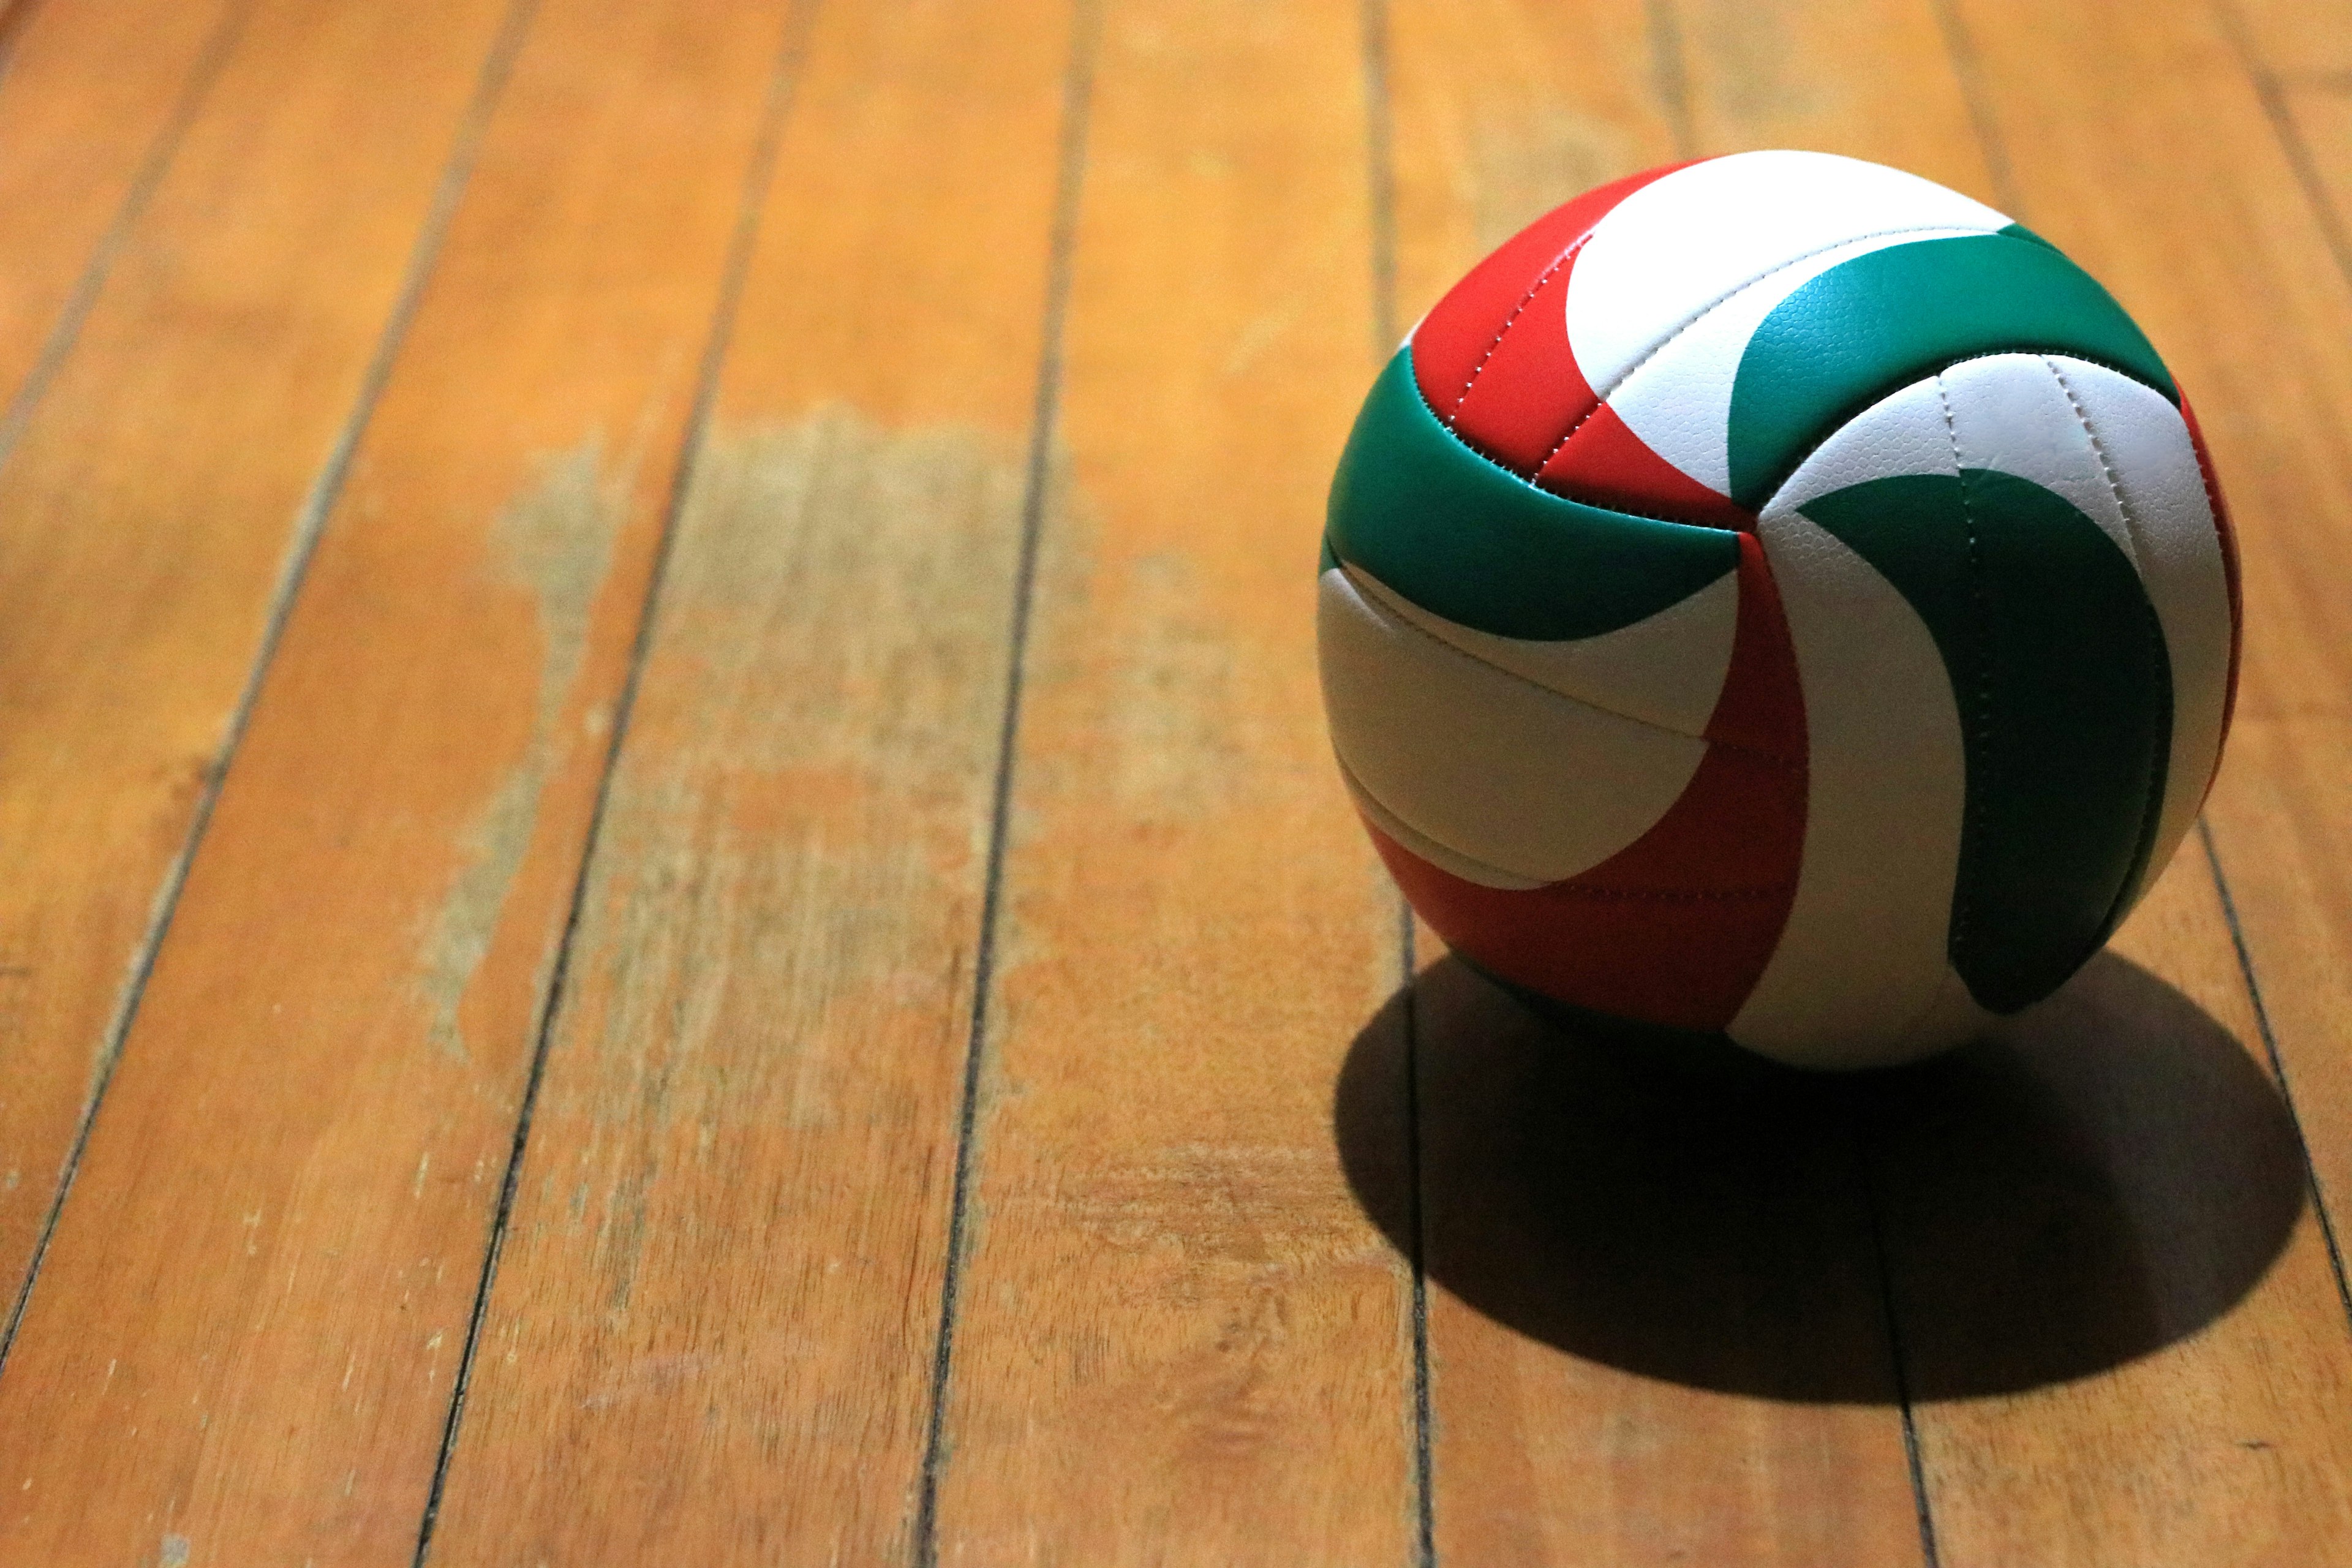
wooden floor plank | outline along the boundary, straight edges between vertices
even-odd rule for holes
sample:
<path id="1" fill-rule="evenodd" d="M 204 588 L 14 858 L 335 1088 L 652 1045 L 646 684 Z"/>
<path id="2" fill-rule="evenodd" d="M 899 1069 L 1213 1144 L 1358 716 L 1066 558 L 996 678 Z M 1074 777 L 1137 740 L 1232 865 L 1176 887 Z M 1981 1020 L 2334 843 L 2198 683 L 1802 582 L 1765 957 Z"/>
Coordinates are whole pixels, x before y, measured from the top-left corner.
<path id="1" fill-rule="evenodd" d="M 38 1243 L 81 1117 L 106 1069 L 146 942 L 232 725 L 290 547 L 305 534 L 310 489 L 334 462 L 503 14 L 507 0 L 436 0 L 414 13 L 263 0 L 248 20 L 45 396 L 0 475 L 0 934 L 10 1076 L 0 1126 L 9 1173 L 0 1192 L 0 1275 L 14 1290 Z"/>
<path id="2" fill-rule="evenodd" d="M 1330 1088 L 1349 1042 L 1399 984 L 1396 904 L 1335 783 L 1320 721 L 1312 640 L 1313 557 L 1329 471 L 1372 364 L 1363 73 L 1355 6 L 1312 1 L 1132 0 L 1108 7 L 1093 102 L 1063 361 L 1062 470 L 1042 541 L 1014 783 L 938 1510 L 940 1560 L 951 1563 L 1403 1563 L 1417 1532 L 1409 1280 L 1401 1260 L 1356 1209 L 1332 1150 Z"/>
<path id="3" fill-rule="evenodd" d="M 708 436 L 699 449 L 605 815 L 431 1558 L 436 1563 L 908 1562 L 919 1495 L 968 1032 L 1049 259 L 1070 18 L 1063 0 L 995 5 L 986 16 L 915 0 L 842 0 L 816 12 Z"/>
<path id="4" fill-rule="evenodd" d="M 520 54 L 433 278 L 289 622 L 152 975 L 0 1390 L 0 1471 L 31 1478 L 0 1524 L 0 1557 L 52 1563 L 182 1561 L 405 1563 L 414 1552 L 575 870 L 761 126 L 786 4 L 715 8 L 687 0 L 546 0 Z"/>
<path id="5" fill-rule="evenodd" d="M 169 158 L 187 114 L 209 85 L 246 8 L 238 0 L 161 0 L 128 5 L 112 0 L 52 0 L 24 16 L 0 17 L 0 211 L 19 216 L 0 228 L 0 459 L 22 419 L 18 397 L 61 333 L 70 334 L 79 295 L 95 285 L 109 258 L 101 244 Z"/>
<path id="6" fill-rule="evenodd" d="M 1549 1034 L 1456 963 L 1424 968 L 1413 1016 L 1422 1072 L 1437 1541 L 1441 1559 L 1471 1563 L 1905 1563 L 1921 1552 L 1866 1210 L 1850 1137 L 1795 1155 L 1781 1138 L 1740 1131 L 1754 1108 L 1735 1102 L 1694 1121 L 1668 1091 Z M 1812 112 L 1795 137 L 1855 136 L 1858 105 L 1822 96 L 1860 84 L 1802 59 L 1829 26 L 1783 35 L 1752 8 L 1711 7 L 1663 29 L 1627 8 L 1426 4 L 1397 5 L 1392 24 L 1402 309 L 1416 315 L 1494 244 L 1587 185 L 1675 157 L 1677 130 L 1716 152 L 1756 135 L 1755 100 L 1804 98 Z"/>

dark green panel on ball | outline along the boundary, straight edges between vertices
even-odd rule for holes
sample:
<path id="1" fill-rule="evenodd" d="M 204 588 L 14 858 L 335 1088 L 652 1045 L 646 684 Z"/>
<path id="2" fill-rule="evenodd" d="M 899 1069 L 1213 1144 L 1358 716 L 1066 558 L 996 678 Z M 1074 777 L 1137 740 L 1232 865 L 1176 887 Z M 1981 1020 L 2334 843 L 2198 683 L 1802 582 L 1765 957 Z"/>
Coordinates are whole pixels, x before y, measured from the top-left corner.
<path id="1" fill-rule="evenodd" d="M 2053 491 L 2007 473 L 1969 468 L 1958 476 L 1896 476 L 1867 481 L 1808 502 L 1801 512 L 1854 550 L 1898 590 L 1929 629 L 1950 676 L 1964 733 L 1966 802 L 1951 930 L 1951 961 L 1978 1002 L 1997 1012 L 2011 1012 L 2051 993 L 2108 937 L 2147 862 L 2162 799 L 2172 715 L 2168 664 L 2160 625 L 2128 558 L 2098 525 Z"/>
<path id="2" fill-rule="evenodd" d="M 1416 386 L 1408 345 L 1384 369 L 1360 415 L 1334 479 L 1328 509 L 1328 543 L 1338 555 L 1422 607 L 1458 624 L 1501 636 L 1551 640 L 1580 638 L 1616 630 L 1665 609 L 1737 568 L 1738 536 L 1726 531 L 1647 519 L 1586 505 L 1543 491 L 1471 449 L 1432 413 Z"/>
<path id="3" fill-rule="evenodd" d="M 1803 458 L 1843 422 L 1885 395 L 1966 358 L 2004 352 L 2057 353 L 2105 364 L 2144 381 L 2177 403 L 2178 390 L 2141 330 L 2099 284 L 2045 241 L 2006 232 L 1899 244 L 1864 253 L 1807 281 L 1776 306 L 1751 337 L 1736 373 L 1727 433 L 1732 495 L 1741 505 L 1759 509 Z"/>

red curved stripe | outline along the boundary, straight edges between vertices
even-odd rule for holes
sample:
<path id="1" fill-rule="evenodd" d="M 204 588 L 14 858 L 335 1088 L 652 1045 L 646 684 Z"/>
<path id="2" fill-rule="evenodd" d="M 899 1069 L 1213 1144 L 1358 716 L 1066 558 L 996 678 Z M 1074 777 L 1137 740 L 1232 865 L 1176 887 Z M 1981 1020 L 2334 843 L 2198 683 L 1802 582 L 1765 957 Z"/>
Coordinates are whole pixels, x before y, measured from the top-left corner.
<path id="1" fill-rule="evenodd" d="M 1677 468 L 1648 446 L 1609 405 L 1602 404 L 1588 414 L 1549 456 L 1534 476 L 1537 485 L 1574 500 L 1666 520 L 1747 531 L 1755 527 L 1755 514 Z"/>
<path id="2" fill-rule="evenodd" d="M 1473 268 L 1426 316 L 1412 334 L 1415 378 L 1425 401 L 1466 439 L 1524 475 L 1531 475 L 1566 429 L 1591 405 L 1592 396 L 1567 346 L 1563 295 L 1574 251 L 1599 219 L 1635 191 L 1687 163 L 1643 172 L 1588 192 L 1534 222 Z M 1522 335 L 1518 328 L 1541 322 L 1543 330 Z"/>
<path id="3" fill-rule="evenodd" d="M 1565 302 L 1576 256 L 1583 244 L 1580 237 L 1576 248 L 1543 277 L 1496 341 L 1453 408 L 1433 405 L 1465 442 L 1523 478 L 1532 478 L 1559 441 L 1560 431 L 1592 408 L 1597 400 L 1572 353 L 1566 331 Z"/>
<path id="4" fill-rule="evenodd" d="M 2234 531 L 2200 427 L 2183 391 L 2179 405 L 2213 514 L 2222 554 L 2230 612 L 2230 652 L 2223 718 L 2220 740 L 2225 744 L 2233 717 L 2239 679 L 2242 637 L 2242 595 L 2240 563 Z"/>
<path id="5" fill-rule="evenodd" d="M 1641 839 L 1592 870 L 1563 882 L 1528 890 L 1495 889 L 1465 881 L 1423 860 L 1367 823 L 1381 857 L 1414 907 L 1456 950 L 1504 978 L 1571 1005 L 1626 1018 L 1704 1031 L 1721 1030 L 1736 1016 L 1778 942 L 1793 895 L 1801 851 L 1805 805 L 1804 723 L 1792 644 L 1762 552 L 1752 534 L 1741 536 L 1738 619 L 1730 669 L 1706 734 L 1713 743 L 1683 795 Z"/>

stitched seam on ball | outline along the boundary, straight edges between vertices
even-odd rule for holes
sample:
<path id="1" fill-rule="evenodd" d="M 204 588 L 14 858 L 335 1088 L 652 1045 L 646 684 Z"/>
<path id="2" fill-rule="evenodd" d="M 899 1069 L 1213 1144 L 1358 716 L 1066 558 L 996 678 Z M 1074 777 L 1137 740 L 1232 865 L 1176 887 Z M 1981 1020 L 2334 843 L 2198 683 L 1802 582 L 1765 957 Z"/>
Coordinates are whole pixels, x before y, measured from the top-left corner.
<path id="1" fill-rule="evenodd" d="M 1423 395 L 1423 404 L 1465 449 L 1494 467 L 1544 492 L 1600 510 L 1681 526 L 1719 528 L 1717 524 L 1691 522 L 1688 519 L 1637 510 L 1614 501 L 1604 504 L 1585 500 L 1570 492 L 1549 490 L 1536 483 L 1532 475 L 1523 474 L 1498 460 L 1460 434 L 1454 424 L 1470 388 L 1507 331 L 1550 275 L 1592 237 L 1588 232 L 1543 275 L 1514 310 L 1450 409 L 1443 415 Z M 1654 347 L 1614 382 L 1606 393 L 1596 393 L 1594 405 L 1581 416 L 1534 471 L 1538 474 L 1572 436 L 1618 390 L 1670 343 L 1698 324 L 1700 321 L 1740 293 L 1766 280 L 1787 267 L 1798 265 L 1840 246 L 1904 234 L 1943 233 L 1958 238 L 1978 234 L 1993 235 L 1999 231 L 1961 229 L 1951 226 L 1913 226 L 1853 237 L 1816 249 L 1747 281 L 1702 308 L 1701 311 Z M 1837 420 L 1821 440 L 1794 456 L 1774 487 L 1773 500 L 1811 458 L 1825 447 L 1853 418 L 1902 388 L 1898 387 L 1878 395 Z M 2168 395 L 2132 368 L 2068 346 L 2068 356 L 2105 368 L 2175 402 L 2175 396 Z M 1939 375 L 1967 363 L 2010 354 L 2038 353 L 2038 349 L 2021 344 L 1979 350 L 1949 360 L 1936 374 Z M 2221 510 L 2209 481 L 2209 500 L 2219 518 Z M 1772 499 L 1769 499 L 1758 509 L 1759 514 L 1771 510 Z"/>
<path id="2" fill-rule="evenodd" d="M 1910 1016 L 1892 1037 L 1907 1042 L 1943 1000 L 1948 986 L 1957 983 L 1961 993 L 1971 1004 L 1981 1007 L 1950 964 L 1948 957 L 1944 972 L 1929 989 L 1927 998 Z"/>
<path id="3" fill-rule="evenodd" d="M 2125 524 L 2126 535 L 2133 542 L 2136 554 L 2142 542 L 2142 531 L 2124 497 L 2103 446 L 2066 377 L 2050 355 L 2036 355 L 2056 381 L 2090 446 L 2101 475 Z M 2136 575 L 2138 563 L 2135 560 Z"/>
<path id="4" fill-rule="evenodd" d="M 2057 382 L 2086 437 L 2136 549 L 2143 547 L 2143 531 L 2124 497 L 2101 440 L 2054 358 L 2044 355 L 2042 361 Z M 2165 790 L 2158 786 L 2158 769 L 2170 760 L 2152 742 L 2149 747 L 2146 770 L 2146 793 L 2140 834 L 2153 847 L 2153 833 L 2162 817 Z M 2161 665 L 2169 675 L 2169 664 L 2161 620 L 2142 581 L 2142 591 L 2147 602 L 2146 630 L 2152 668 Z M 2116 905 L 2134 890 L 2127 886 L 2118 889 Z M 2177 710 L 2168 724 L 2168 732 L 2176 728 Z M 2137 578 L 2139 574 L 2137 560 L 2132 562 Z M 2116 909 L 2111 904 L 2109 918 L 2115 918 Z"/>
<path id="5" fill-rule="evenodd" d="M 1948 361 L 1932 372 L 1878 395 L 1839 417 L 1821 440 L 1792 458 L 1769 496 L 1756 509 L 1759 517 L 1773 515 L 1783 509 L 1780 499 L 1809 461 L 1823 450 L 1860 416 L 1899 394 L 1941 377 L 1964 365 L 1992 359 L 2021 355 L 2038 357 L 2044 352 L 2036 347 L 2007 346 L 1975 351 Z M 2165 393 L 2127 367 L 2105 361 L 2070 347 L 2063 351 L 2067 357 L 2105 369 L 2163 397 Z"/>
<path id="6" fill-rule="evenodd" d="M 1552 881 L 1537 880 L 1533 887 L 1496 888 L 1450 870 L 1411 844 L 1400 843 L 1401 847 L 1450 875 L 1497 892 L 1519 894 L 1541 893 L 1620 900 L 1734 901 L 1777 898 L 1790 890 L 1797 879 L 1762 887 L 1728 889 L 1652 889 L 1601 888 L 1580 884 L 1575 880 L 1593 868 Z M 1349 785 L 1412 834 L 1463 863 L 1520 882 L 1534 880 L 1531 877 L 1461 850 L 1406 820 L 1404 815 L 1370 788 L 1334 745 L 1334 760 Z M 1613 855 L 1596 864 L 1605 865 Z"/>
<path id="7" fill-rule="evenodd" d="M 1676 517 L 1661 512 L 1643 510 L 1621 504 L 1612 500 L 1605 505 L 1584 497 L 1537 485 L 1538 489 L 1559 499 L 1600 510 L 1689 528 L 1703 528 L 1720 532 L 1743 532 L 1750 531 L 1722 523 L 1696 521 L 1687 517 Z"/>
<path id="8" fill-rule="evenodd" d="M 1418 837 L 1464 863 L 1518 883 L 1534 883 L 1534 887 L 1496 888 L 1486 883 L 1477 883 L 1496 891 L 1526 892 L 1551 885 L 1528 873 L 1517 871 L 1446 844 L 1434 834 L 1409 821 L 1404 815 L 1369 786 L 1341 752 L 1334 737 L 1333 757 L 1347 784 L 1388 816 Z M 1448 869 L 1412 845 L 1401 843 L 1400 847 L 1443 870 Z M 1447 871 L 1447 875 L 1461 876 L 1458 872 Z M 1476 879 L 1460 878 L 1475 882 Z"/>
<path id="9" fill-rule="evenodd" d="M 1802 761 L 1767 750 L 1678 729 L 1554 689 L 1449 640 L 1396 614 L 1375 597 L 1357 589 L 1357 598 L 1387 624 L 1394 625 L 1511 680 L 1563 701 L 1657 731 L 1756 759 L 1789 772 L 1801 772 Z M 1343 575 L 1360 570 L 1343 561 Z"/>
<path id="10" fill-rule="evenodd" d="M 1789 259 L 1750 278 L 1714 299 L 1627 367 L 1606 389 L 1594 389 L 1595 402 L 1554 445 L 1536 471 L 1539 473 L 1609 399 L 1664 352 L 1735 299 L 1788 271 L 1842 247 L 1910 234 L 1937 233 L 1958 237 L 1994 232 L 1944 224 L 1911 226 L 1849 236 Z"/>
<path id="11" fill-rule="evenodd" d="M 2179 405 L 2207 500 L 2217 547 L 2229 553 L 2231 546 L 2231 531 L 2225 521 L 2225 506 L 2219 490 L 2217 479 L 2210 466 L 2210 455 L 2188 416 L 2185 395 Z M 2231 617 L 2233 627 L 2238 617 L 2234 611 Z"/>
<path id="12" fill-rule="evenodd" d="M 1682 528 L 1702 529 L 1719 533 L 1741 531 L 1717 523 L 1694 521 L 1687 518 L 1636 509 L 1613 500 L 1604 503 L 1560 491 L 1552 490 L 1536 483 L 1529 475 L 1522 474 L 1486 452 L 1455 428 L 1440 419 L 1440 428 L 1466 453 L 1549 498 L 1608 514 L 1643 519 Z M 1423 398 L 1423 405 L 1435 419 L 1438 416 Z"/>
<path id="13" fill-rule="evenodd" d="M 1992 768 L 1990 679 L 1990 618 L 1985 601 L 1979 549 L 1969 502 L 1968 484 L 1944 373 L 1935 377 L 1955 468 L 1964 532 L 1968 544 L 1971 593 L 1978 609 L 1979 654 L 1975 685 L 1976 728 L 1983 739 L 1986 772 Z M 1985 800 L 1991 791 L 1969 787 L 1964 763 L 1964 790 L 1970 798 L 1968 816 L 1975 833 L 1963 835 L 1963 847 L 1955 876 L 1956 895 L 1949 944 L 1956 949 L 1964 941 L 1973 914 L 1964 889 L 1969 889 L 1967 839 L 1975 837 L 1981 852 Z"/>
<path id="14" fill-rule="evenodd" d="M 1465 864 L 1520 882 L 1537 881 L 1534 887 L 1496 888 L 1451 871 L 1409 843 L 1399 846 L 1443 872 L 1496 892 L 1514 894 L 1545 894 L 1629 901 L 1739 901 L 1778 898 L 1791 890 L 1797 879 L 1760 887 L 1728 889 L 1616 889 L 1579 884 L 1576 879 L 1589 874 L 1590 869 L 1551 881 L 1542 881 L 1465 851 L 1438 838 L 1435 835 L 1409 822 L 1403 814 L 1371 789 L 1334 746 L 1334 760 L 1348 784 L 1385 814 L 1417 837 Z M 1596 865 L 1605 865 L 1613 854 Z"/>
<path id="15" fill-rule="evenodd" d="M 1591 231 L 1588 228 L 1540 274 L 1508 316 L 1477 363 L 1448 411 L 1444 421 L 1450 430 L 1457 423 L 1460 410 L 1478 378 L 1517 321 L 1553 276 L 1570 262 L 1590 238 Z"/>

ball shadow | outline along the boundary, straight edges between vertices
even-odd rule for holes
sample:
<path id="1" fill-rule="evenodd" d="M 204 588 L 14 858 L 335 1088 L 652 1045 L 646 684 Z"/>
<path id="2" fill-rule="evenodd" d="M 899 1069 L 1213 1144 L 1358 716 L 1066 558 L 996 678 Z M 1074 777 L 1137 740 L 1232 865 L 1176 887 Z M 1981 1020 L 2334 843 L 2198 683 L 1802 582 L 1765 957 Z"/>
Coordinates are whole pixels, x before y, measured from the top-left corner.
<path id="1" fill-rule="evenodd" d="M 1980 1041 L 1918 1068 L 1845 1077 L 1781 1070 L 1728 1047 L 1663 1060 L 1643 1041 L 1600 1026 L 1541 1021 L 1456 959 L 1443 960 L 1390 1001 L 1354 1040 L 1335 1091 L 1335 1139 L 1358 1201 L 1399 1248 L 1411 1254 L 1417 1225 L 1428 1278 L 1463 1302 L 1521 1333 L 1596 1362 L 1701 1388 L 1808 1402 L 1894 1403 L 1896 1342 L 1909 1396 L 1929 1400 L 2013 1392 L 2097 1373 L 2153 1352 L 2213 1321 L 2249 1292 L 2284 1247 L 2305 1202 L 2297 1133 L 2270 1079 L 2223 1027 L 2175 989 L 2121 958 L 2102 954 L 2054 997 Z M 1418 1212 L 1409 1128 L 1418 1116 Z"/>

